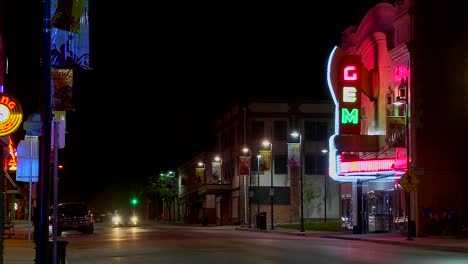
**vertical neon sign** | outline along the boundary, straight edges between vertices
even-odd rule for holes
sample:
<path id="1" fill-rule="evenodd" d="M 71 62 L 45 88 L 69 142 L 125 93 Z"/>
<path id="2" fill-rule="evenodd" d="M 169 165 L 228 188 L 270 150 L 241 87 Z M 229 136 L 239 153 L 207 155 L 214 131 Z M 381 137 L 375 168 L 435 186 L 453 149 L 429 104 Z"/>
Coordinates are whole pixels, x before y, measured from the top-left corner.
<path id="1" fill-rule="evenodd" d="M 361 56 L 357 55 L 349 55 L 343 57 L 340 62 L 338 69 L 339 69 L 339 118 L 340 134 L 360 134 L 360 120 L 361 88 Z"/>

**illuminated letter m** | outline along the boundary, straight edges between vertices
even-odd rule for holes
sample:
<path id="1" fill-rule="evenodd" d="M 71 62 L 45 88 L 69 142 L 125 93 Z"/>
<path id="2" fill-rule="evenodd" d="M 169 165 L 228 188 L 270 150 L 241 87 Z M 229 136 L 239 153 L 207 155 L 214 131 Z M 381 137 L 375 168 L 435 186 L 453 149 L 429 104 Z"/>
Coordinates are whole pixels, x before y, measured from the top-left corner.
<path id="1" fill-rule="evenodd" d="M 342 111 L 341 123 L 344 124 L 358 124 L 358 116 L 359 118 L 358 109 L 356 108 L 352 109 L 350 113 L 347 108 L 343 108 Z"/>

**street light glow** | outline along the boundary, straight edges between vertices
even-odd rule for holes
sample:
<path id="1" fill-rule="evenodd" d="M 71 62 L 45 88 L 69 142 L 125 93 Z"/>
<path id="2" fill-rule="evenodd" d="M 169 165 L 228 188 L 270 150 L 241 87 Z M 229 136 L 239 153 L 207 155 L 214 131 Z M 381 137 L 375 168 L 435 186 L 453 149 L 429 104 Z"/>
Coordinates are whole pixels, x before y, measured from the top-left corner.
<path id="1" fill-rule="evenodd" d="M 290 134 L 290 135 L 296 138 L 297 137 L 299 136 L 299 133 L 295 131 Z"/>

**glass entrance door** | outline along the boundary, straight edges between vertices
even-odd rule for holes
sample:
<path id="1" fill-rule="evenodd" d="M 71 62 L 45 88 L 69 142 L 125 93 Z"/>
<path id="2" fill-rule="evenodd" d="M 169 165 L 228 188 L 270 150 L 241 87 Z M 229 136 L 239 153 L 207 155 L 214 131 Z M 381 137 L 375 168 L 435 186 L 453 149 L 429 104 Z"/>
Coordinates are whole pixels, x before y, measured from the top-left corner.
<path id="1" fill-rule="evenodd" d="M 365 209 L 367 209 L 367 232 L 390 232 L 393 228 L 393 214 L 392 210 L 393 206 L 392 200 L 392 191 L 375 190 L 370 192 L 366 195 L 367 205 Z"/>

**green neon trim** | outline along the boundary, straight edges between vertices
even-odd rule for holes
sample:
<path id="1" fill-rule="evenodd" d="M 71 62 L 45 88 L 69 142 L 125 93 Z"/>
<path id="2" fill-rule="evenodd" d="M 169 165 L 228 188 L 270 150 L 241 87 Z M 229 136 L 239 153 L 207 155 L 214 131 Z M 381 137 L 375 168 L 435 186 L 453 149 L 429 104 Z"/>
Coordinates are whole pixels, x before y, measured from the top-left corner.
<path id="1" fill-rule="evenodd" d="M 350 112 L 347 108 L 342 108 L 341 115 L 341 123 L 344 124 L 358 124 L 359 118 L 359 111 L 357 108 L 353 108 Z"/>

